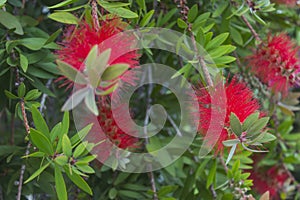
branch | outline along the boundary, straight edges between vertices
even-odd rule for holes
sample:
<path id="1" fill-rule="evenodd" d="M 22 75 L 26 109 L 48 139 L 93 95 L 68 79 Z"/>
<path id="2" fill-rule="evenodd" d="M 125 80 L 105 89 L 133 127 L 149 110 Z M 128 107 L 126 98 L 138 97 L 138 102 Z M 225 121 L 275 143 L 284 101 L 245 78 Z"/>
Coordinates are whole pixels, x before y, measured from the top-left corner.
<path id="1" fill-rule="evenodd" d="M 92 0 L 91 5 L 92 3 L 92 12 L 93 24 L 97 32 L 98 31 L 99 31 L 100 26 L 97 12 L 98 12 L 97 2 L 96 0 Z"/>
<path id="2" fill-rule="evenodd" d="M 179 3 L 178 0 L 174 0 L 175 3 L 178 3 L 177 7 L 182 9 L 181 10 L 180 14 L 181 13 L 183 21 L 185 21 L 188 25 L 188 31 L 190 32 L 191 38 L 193 45 L 194 50 L 196 54 L 198 60 L 201 66 L 206 80 L 208 85 L 211 86 L 213 86 L 213 82 L 209 73 L 208 68 L 203 57 L 201 56 L 200 56 L 195 37 L 192 31 L 192 24 L 186 19 L 188 19 L 187 14 L 188 16 L 189 7 L 185 4 L 187 4 L 187 1 L 185 0 L 179 0 Z"/>
<path id="3" fill-rule="evenodd" d="M 245 23 L 249 29 L 256 40 L 260 43 L 262 42 L 262 41 L 260 37 L 253 27 L 252 26 L 244 15 L 241 16 L 242 19 Z"/>
<path id="4" fill-rule="evenodd" d="M 144 121 L 144 132 L 145 136 L 147 136 L 147 124 L 149 123 L 150 109 L 151 99 L 151 95 L 153 90 L 153 86 L 154 85 L 150 84 L 148 89 L 147 98 L 147 108 L 146 115 Z M 153 193 L 153 200 L 158 200 L 157 192 L 154 175 L 152 170 L 152 166 L 149 162 L 148 167 L 149 172 L 148 172 L 150 179 L 151 186 Z M 152 71 L 150 67 L 149 69 L 148 78 L 150 83 L 152 83 Z M 146 146 L 149 142 L 148 138 L 149 137 L 145 137 L 145 144 Z"/>

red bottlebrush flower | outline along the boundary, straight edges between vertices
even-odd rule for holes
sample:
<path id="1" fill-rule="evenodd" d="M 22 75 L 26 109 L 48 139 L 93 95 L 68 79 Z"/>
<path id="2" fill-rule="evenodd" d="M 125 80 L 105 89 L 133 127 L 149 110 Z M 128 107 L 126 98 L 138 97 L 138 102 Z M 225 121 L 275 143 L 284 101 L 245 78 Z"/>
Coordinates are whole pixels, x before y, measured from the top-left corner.
<path id="1" fill-rule="evenodd" d="M 233 78 L 230 83 L 227 82 L 224 87 L 227 100 L 226 107 L 226 112 L 225 116 L 224 125 L 219 138 L 217 138 L 217 142 L 215 147 L 217 151 L 216 152 L 222 151 L 224 147 L 222 142 L 226 140 L 235 138 L 236 136 L 228 131 L 228 129 L 230 126 L 230 116 L 231 112 L 235 113 L 238 118 L 242 122 L 250 115 L 256 112 L 260 108 L 259 104 L 257 100 L 253 98 L 253 94 L 251 90 L 247 87 L 245 83 L 240 82 L 235 78 Z M 219 119 L 212 118 L 212 107 L 217 105 L 211 105 L 211 97 L 206 88 L 200 88 L 197 92 L 197 96 L 199 105 L 199 109 L 200 115 L 199 113 L 200 120 L 198 129 L 201 134 L 205 136 L 209 129 L 210 128 L 214 129 L 214 126 L 210 126 L 211 123 L 221 123 Z M 217 94 L 218 98 L 222 98 Z M 225 99 L 219 99 L 222 101 Z M 218 87 L 215 88 L 218 90 Z"/>
<path id="2" fill-rule="evenodd" d="M 291 7 L 297 5 L 297 0 L 274 0 L 275 3 L 286 5 L 286 6 Z"/>
<path id="3" fill-rule="evenodd" d="M 109 101 L 109 97 L 99 97 L 98 105 L 99 111 L 99 116 L 97 116 L 98 125 L 99 129 L 94 129 L 92 134 L 89 134 L 87 137 L 88 141 L 95 143 L 101 143 L 94 148 L 93 153 L 98 155 L 97 159 L 101 161 L 101 162 L 105 162 L 110 155 L 113 145 L 117 146 L 119 148 L 126 149 L 130 151 L 136 149 L 140 147 L 138 138 L 131 136 L 136 131 L 129 127 L 119 127 L 115 120 L 113 116 L 112 110 Z M 122 116 L 122 108 L 113 111 Z M 101 141 L 105 141 L 102 144 Z"/>
<path id="4" fill-rule="evenodd" d="M 87 23 L 83 21 L 77 28 L 74 26 L 70 26 L 67 30 L 64 35 L 64 39 L 62 42 L 62 48 L 56 52 L 59 59 L 71 65 L 78 70 L 82 70 L 85 68 L 82 68 L 84 61 L 91 49 L 95 45 L 99 45 L 99 51 L 100 53 L 110 48 L 111 52 L 110 58 L 108 62 L 109 65 L 120 63 L 124 63 L 129 65 L 129 68 L 133 68 L 139 64 L 138 61 L 139 55 L 136 50 L 136 39 L 133 35 L 125 34 L 124 33 L 124 37 L 118 34 L 122 33 L 127 28 L 127 24 L 123 22 L 118 18 L 114 18 L 100 21 L 100 26 L 98 30 Z M 132 80 L 125 80 L 126 82 L 130 82 Z"/>
<path id="5" fill-rule="evenodd" d="M 250 177 L 248 178 L 253 180 L 253 188 L 256 192 L 260 194 L 264 194 L 265 192 L 269 191 L 270 195 L 270 198 L 274 200 L 280 199 L 279 193 L 283 188 L 284 184 L 288 181 L 289 177 L 289 175 L 282 169 L 277 166 L 274 166 L 266 170 L 261 169 L 257 167 L 258 160 L 257 160 L 255 156 L 254 161 L 254 168 L 251 170 L 246 170 L 251 173 Z"/>
<path id="6" fill-rule="evenodd" d="M 275 36 L 269 36 L 266 43 L 261 43 L 257 49 L 252 55 L 247 58 L 248 59 L 251 72 L 255 75 L 274 92 L 280 92 L 284 96 L 286 96 L 290 87 L 300 85 L 300 79 L 299 75 L 300 71 L 300 65 L 298 55 L 298 49 L 295 45 L 287 35 L 283 33 Z"/>

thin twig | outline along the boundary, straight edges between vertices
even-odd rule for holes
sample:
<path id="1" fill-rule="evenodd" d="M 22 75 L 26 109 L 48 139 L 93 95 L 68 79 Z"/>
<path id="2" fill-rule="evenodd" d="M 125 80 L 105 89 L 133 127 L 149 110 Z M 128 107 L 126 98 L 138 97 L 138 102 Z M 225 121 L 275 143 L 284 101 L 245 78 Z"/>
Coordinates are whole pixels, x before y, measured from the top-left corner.
<path id="1" fill-rule="evenodd" d="M 226 165 L 224 160 L 222 156 L 220 154 L 219 158 L 222 165 L 226 173 L 228 173 L 228 169 L 227 165 Z"/>
<path id="2" fill-rule="evenodd" d="M 258 34 L 252 26 L 244 15 L 241 16 L 242 19 L 245 23 L 249 29 L 256 40 L 260 43 L 262 42 L 262 40 Z"/>
<path id="3" fill-rule="evenodd" d="M 147 108 L 146 115 L 144 121 L 144 132 L 145 136 L 147 136 L 147 126 L 149 122 L 150 113 L 151 95 L 153 90 L 152 79 L 152 71 L 150 66 L 149 68 L 148 77 L 150 85 L 148 86 L 147 101 Z M 152 166 L 150 162 L 148 165 L 148 168 L 149 172 L 148 172 L 150 179 L 151 186 L 153 193 L 153 200 L 158 200 L 157 191 L 155 182 L 155 178 L 152 170 Z M 146 146 L 149 142 L 148 138 L 149 137 L 145 137 L 145 144 Z"/>
<path id="4" fill-rule="evenodd" d="M 213 82 L 209 73 L 208 68 L 203 57 L 201 55 L 200 57 L 199 51 L 195 37 L 192 31 L 192 24 L 186 19 L 188 19 L 187 15 L 189 10 L 189 7 L 185 4 L 187 4 L 187 1 L 185 0 L 174 0 L 176 4 L 177 2 L 180 3 L 176 6 L 180 8 L 181 8 L 181 12 L 182 18 L 188 25 L 188 31 L 190 32 L 192 43 L 195 53 L 200 65 L 201 65 L 202 69 L 203 72 L 208 85 L 209 86 L 213 86 Z"/>
<path id="5" fill-rule="evenodd" d="M 93 24 L 96 31 L 99 31 L 100 26 L 98 16 L 98 11 L 97 2 L 96 0 L 92 0 L 91 5 L 92 3 L 92 12 Z"/>
<path id="6" fill-rule="evenodd" d="M 213 199 L 217 199 L 217 194 L 215 190 L 214 189 L 213 184 L 211 184 L 210 187 L 209 187 L 212 194 Z"/>

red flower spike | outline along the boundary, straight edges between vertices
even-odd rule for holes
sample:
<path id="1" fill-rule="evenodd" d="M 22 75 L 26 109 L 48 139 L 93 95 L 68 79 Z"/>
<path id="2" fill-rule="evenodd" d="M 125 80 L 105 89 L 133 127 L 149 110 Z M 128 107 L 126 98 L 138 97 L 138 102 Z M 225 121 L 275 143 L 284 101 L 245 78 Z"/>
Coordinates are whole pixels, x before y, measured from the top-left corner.
<path id="1" fill-rule="evenodd" d="M 124 63 L 129 65 L 129 68 L 133 68 L 139 65 L 138 61 L 139 55 L 136 50 L 136 46 L 137 42 L 135 37 L 133 35 L 125 34 L 124 33 L 124 37 L 121 37 L 123 32 L 127 27 L 127 23 L 123 22 L 118 18 L 117 18 L 100 21 L 100 28 L 97 32 L 94 27 L 90 26 L 87 22 L 83 21 L 77 28 L 74 26 L 70 26 L 66 31 L 64 35 L 64 39 L 61 44 L 62 48 L 56 52 L 59 59 L 69 64 L 78 70 L 83 70 L 82 67 L 87 56 L 91 49 L 95 45 L 99 45 L 99 54 L 106 50 L 110 48 L 111 52 L 110 58 L 108 62 L 109 65 L 120 63 Z M 133 80 L 125 80 L 123 81 L 131 83 Z"/>
<path id="2" fill-rule="evenodd" d="M 240 82 L 234 77 L 229 84 L 228 81 L 225 85 L 225 91 L 227 99 L 226 115 L 225 116 L 224 126 L 215 146 L 216 152 L 217 153 L 223 150 L 224 147 L 222 142 L 226 140 L 236 138 L 236 136 L 228 131 L 228 129 L 230 126 L 230 116 L 231 112 L 235 113 L 238 118 L 242 122 L 250 115 L 256 112 L 260 108 L 259 104 L 257 100 L 253 98 L 253 94 L 251 90 L 247 87 L 245 83 Z M 197 90 L 197 95 L 199 106 L 200 120 L 198 130 L 202 135 L 206 135 L 209 128 L 214 128 L 214 126 L 209 127 L 211 123 L 219 119 L 211 119 L 211 107 L 216 105 L 211 105 L 211 97 L 208 92 L 207 89 L 203 87 Z"/>
<path id="3" fill-rule="evenodd" d="M 245 170 L 251 173 L 250 177 L 248 178 L 253 180 L 253 186 L 252 186 L 255 191 L 260 194 L 264 194 L 265 192 L 269 191 L 270 195 L 270 199 L 277 200 L 281 199 L 279 195 L 279 191 L 282 191 L 284 185 L 289 179 L 289 175 L 283 169 L 278 166 L 274 166 L 266 170 L 263 170 L 257 167 L 258 162 L 262 159 L 261 155 L 260 157 L 255 156 L 253 160 L 254 160 L 253 169 L 249 170 Z"/>
<path id="4" fill-rule="evenodd" d="M 269 36 L 267 42 L 260 44 L 253 54 L 247 58 L 249 62 L 249 67 L 252 73 L 255 75 L 274 92 L 280 92 L 283 96 L 287 96 L 288 91 L 291 87 L 300 85 L 300 65 L 298 55 L 298 46 L 297 48 L 292 40 L 286 34 L 282 33 L 276 36 Z"/>

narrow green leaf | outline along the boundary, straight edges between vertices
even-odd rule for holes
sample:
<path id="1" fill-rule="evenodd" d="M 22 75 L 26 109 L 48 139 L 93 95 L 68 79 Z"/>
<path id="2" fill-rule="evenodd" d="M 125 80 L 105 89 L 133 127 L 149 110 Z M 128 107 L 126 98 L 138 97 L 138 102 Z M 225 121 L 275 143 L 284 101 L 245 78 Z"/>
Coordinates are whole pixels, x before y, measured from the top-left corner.
<path id="1" fill-rule="evenodd" d="M 28 59 L 22 54 L 18 55 L 20 56 L 20 65 L 23 71 L 26 72 L 28 67 Z"/>
<path id="2" fill-rule="evenodd" d="M 58 156 L 53 160 L 58 164 L 58 165 L 63 166 L 67 164 L 68 162 L 68 157 L 65 155 L 60 155 Z"/>
<path id="3" fill-rule="evenodd" d="M 31 181 L 42 173 L 50 164 L 50 162 L 49 162 L 43 166 L 33 173 L 24 183 L 25 184 Z"/>
<path id="4" fill-rule="evenodd" d="M 60 121 L 59 123 L 55 125 L 52 129 L 50 133 L 50 140 L 52 144 L 59 135 L 60 135 L 62 124 Z"/>
<path id="5" fill-rule="evenodd" d="M 230 32 L 232 40 L 237 43 L 237 44 L 242 46 L 243 44 L 243 39 L 241 33 L 231 26 L 230 28 Z"/>
<path id="6" fill-rule="evenodd" d="M 240 142 L 239 139 L 229 139 L 231 140 L 227 140 L 222 142 L 224 146 L 229 147 L 230 147 L 239 143 Z"/>
<path id="7" fill-rule="evenodd" d="M 63 134 L 67 134 L 69 131 L 69 125 L 70 121 L 69 116 L 69 112 L 64 112 L 63 120 L 62 120 L 61 135 L 62 133 L 61 137 Z"/>
<path id="8" fill-rule="evenodd" d="M 6 90 L 4 90 L 5 95 L 9 98 L 12 99 L 18 99 L 19 97 Z"/>
<path id="9" fill-rule="evenodd" d="M 242 133 L 242 127 L 239 119 L 236 115 L 235 113 L 231 112 L 230 117 L 230 126 L 233 132 L 238 136 L 240 136 Z"/>
<path id="10" fill-rule="evenodd" d="M 136 13 L 126 8 L 121 7 L 117 8 L 109 7 L 111 8 L 105 7 L 103 8 L 113 14 L 115 14 L 123 18 L 136 18 L 139 16 Z"/>
<path id="11" fill-rule="evenodd" d="M 30 136 L 31 140 L 35 146 L 37 146 L 40 151 L 44 152 L 49 155 L 53 155 L 54 151 L 53 152 L 53 148 L 49 140 L 45 135 L 40 132 L 36 130 L 31 128 L 30 131 Z"/>
<path id="12" fill-rule="evenodd" d="M 89 166 L 90 165 L 84 164 L 77 164 L 79 163 L 75 164 L 78 169 L 84 173 L 89 174 L 95 173 L 94 169 Z"/>
<path id="13" fill-rule="evenodd" d="M 88 92 L 85 97 L 85 103 L 88 108 L 94 115 L 98 116 L 99 114 L 98 108 L 95 100 L 95 95 L 93 91 L 93 89 L 89 89 Z"/>
<path id="14" fill-rule="evenodd" d="M 276 138 L 277 137 L 272 134 L 267 132 L 266 131 L 263 135 L 263 137 L 259 140 L 258 141 L 258 142 L 263 143 L 269 142 L 275 140 Z"/>
<path id="15" fill-rule="evenodd" d="M 55 12 L 49 15 L 48 18 L 49 18 L 55 21 L 67 24 L 78 24 L 79 20 L 79 19 L 72 14 L 68 12 L 58 11 L 60 12 Z"/>
<path id="16" fill-rule="evenodd" d="M 217 164 L 215 160 L 212 166 L 209 171 L 209 173 L 207 179 L 206 185 L 206 189 L 208 189 L 210 186 L 211 185 L 215 182 L 216 172 Z"/>
<path id="17" fill-rule="evenodd" d="M 23 29 L 18 19 L 13 15 L 8 12 L 6 12 L 1 9 L 0 10 L 0 23 L 5 27 L 8 29 L 15 29 L 14 32 L 19 35 L 23 35 L 24 34 Z"/>
<path id="18" fill-rule="evenodd" d="M 70 96 L 63 106 L 61 110 L 63 111 L 67 111 L 71 110 L 81 103 L 88 93 L 90 89 L 87 87 L 86 86 L 85 88 L 78 90 Z"/>
<path id="19" fill-rule="evenodd" d="M 127 64 L 115 64 L 110 66 L 104 71 L 104 72 L 101 78 L 104 81 L 114 80 L 115 79 L 124 73 L 129 67 L 129 65 Z"/>
<path id="20" fill-rule="evenodd" d="M 65 182 L 61 171 L 59 167 L 60 166 L 55 165 L 55 185 L 57 196 L 59 200 L 68 200 L 68 198 Z"/>
<path id="21" fill-rule="evenodd" d="M 64 1 L 59 3 L 52 6 L 48 7 L 49 9 L 58 8 L 65 6 L 66 6 L 73 3 L 79 1 L 77 0 L 66 0 Z"/>
<path id="22" fill-rule="evenodd" d="M 154 13 L 154 10 L 152 10 L 148 12 L 143 18 L 140 23 L 140 26 L 143 27 L 147 25 L 150 21 Z"/>
<path id="23" fill-rule="evenodd" d="M 215 37 L 215 38 L 208 42 L 208 43 L 205 48 L 207 50 L 214 48 L 217 48 L 219 46 L 228 38 L 229 34 L 230 33 L 223 33 L 219 35 Z"/>
<path id="24" fill-rule="evenodd" d="M 188 13 L 188 21 L 191 22 L 197 17 L 198 13 L 198 5 L 196 4 L 192 6 Z"/>
<path id="25" fill-rule="evenodd" d="M 65 171 L 67 175 L 74 184 L 75 184 L 81 189 L 91 195 L 93 194 L 91 189 L 84 179 L 75 173 L 70 174 L 68 167 L 65 167 Z"/>
<path id="26" fill-rule="evenodd" d="M 184 22 L 180 17 L 179 19 L 178 17 L 177 22 L 178 27 L 184 29 L 188 27 L 189 26 L 185 23 L 187 22 Z"/>
<path id="27" fill-rule="evenodd" d="M 27 101 L 35 100 L 40 97 L 42 93 L 41 92 L 40 93 L 38 89 L 34 89 L 32 90 L 31 90 L 25 95 L 24 100 Z"/>
<path id="28" fill-rule="evenodd" d="M 243 131 L 246 131 L 248 129 L 258 120 L 259 116 L 259 112 L 256 112 L 252 114 L 247 117 L 243 123 L 242 127 Z"/>
<path id="29" fill-rule="evenodd" d="M 44 157 L 45 155 L 45 153 L 43 152 L 37 151 L 39 152 L 35 152 L 30 154 L 26 156 L 22 156 L 22 158 L 36 157 Z"/>
<path id="30" fill-rule="evenodd" d="M 88 125 L 82 129 L 77 133 L 70 139 L 71 141 L 71 143 L 73 146 L 77 144 L 79 141 L 84 139 L 89 132 L 93 126 L 92 122 L 91 124 Z"/>
<path id="31" fill-rule="evenodd" d="M 85 145 L 86 147 L 86 142 L 82 142 L 84 143 L 81 143 L 75 148 L 73 156 L 74 158 L 78 158 L 85 150 L 86 148 Z"/>
<path id="32" fill-rule="evenodd" d="M 67 63 L 59 60 L 55 61 L 57 62 L 58 68 L 62 73 L 65 76 L 69 79 L 75 82 L 75 83 L 82 84 L 87 84 L 87 82 L 84 75 L 79 71 L 77 70 L 73 67 Z"/>
<path id="33" fill-rule="evenodd" d="M 23 98 L 26 92 L 26 87 L 24 83 L 23 82 L 19 85 L 18 90 L 18 97 Z"/>
<path id="34" fill-rule="evenodd" d="M 63 152 L 66 156 L 71 157 L 72 155 L 72 148 L 70 140 L 68 136 L 66 135 L 68 134 L 64 134 L 62 138 L 62 146 Z"/>
<path id="35" fill-rule="evenodd" d="M 87 164 L 92 161 L 98 156 L 94 155 L 91 155 L 89 156 L 88 156 L 78 159 L 76 163 L 79 164 Z"/>
<path id="36" fill-rule="evenodd" d="M 58 29 L 58 30 L 51 34 L 50 36 L 44 44 L 45 45 L 49 44 L 55 41 L 55 39 L 59 36 L 62 31 L 62 29 Z"/>
<path id="37" fill-rule="evenodd" d="M 43 117 L 39 111 L 36 107 L 33 107 L 31 110 L 34 123 L 35 126 L 37 130 L 41 132 L 43 134 L 48 138 L 50 138 L 49 133 L 49 129 L 46 122 L 45 121 Z"/>
<path id="38" fill-rule="evenodd" d="M 237 144 L 235 144 L 232 146 L 227 159 L 225 164 L 227 165 L 229 163 L 233 156 L 237 146 Z"/>
<path id="39" fill-rule="evenodd" d="M 95 67 L 95 60 L 96 60 L 99 53 L 98 49 L 99 49 L 98 45 L 94 45 L 89 52 L 85 60 L 86 68 L 89 72 L 90 69 L 95 69 L 96 65 Z"/>
<path id="40" fill-rule="evenodd" d="M 253 123 L 253 125 L 248 128 L 247 131 L 247 136 L 255 135 L 256 134 L 260 132 L 267 124 L 269 120 L 269 117 L 264 117 L 257 120 L 257 121 Z"/>

